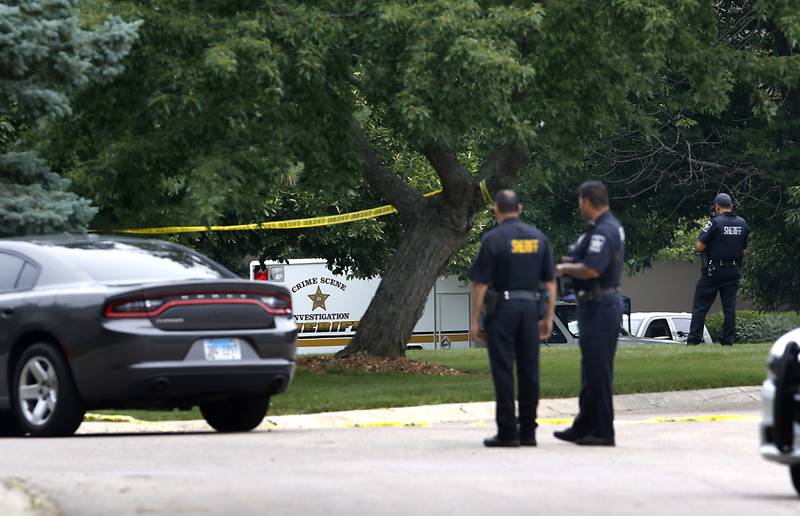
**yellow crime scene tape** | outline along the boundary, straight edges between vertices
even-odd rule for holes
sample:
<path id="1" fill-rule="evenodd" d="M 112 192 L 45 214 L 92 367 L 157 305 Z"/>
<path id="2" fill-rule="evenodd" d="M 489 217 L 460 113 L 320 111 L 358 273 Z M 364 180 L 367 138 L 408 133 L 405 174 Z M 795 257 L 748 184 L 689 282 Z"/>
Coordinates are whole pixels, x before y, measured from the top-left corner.
<path id="1" fill-rule="evenodd" d="M 656 417 L 650 418 L 649 422 L 658 423 L 670 423 L 693 422 L 718 422 L 741 421 L 760 421 L 762 416 L 752 415 L 722 414 L 717 414 L 715 415 L 701 415 L 693 416 L 671 417 Z"/>
<path id="2" fill-rule="evenodd" d="M 681 416 L 666 417 L 656 416 L 645 419 L 619 419 L 614 421 L 615 425 L 619 424 L 626 425 L 654 424 L 671 423 L 697 423 L 720 422 L 758 422 L 762 420 L 761 416 L 755 415 L 727 414 L 714 414 L 710 415 L 703 415 Z M 537 418 L 538 425 L 560 425 L 571 424 L 574 422 L 574 418 Z M 486 426 L 486 422 L 481 420 L 475 425 L 479 427 Z"/>
<path id="3" fill-rule="evenodd" d="M 117 423 L 146 424 L 147 422 L 130 416 L 124 415 L 103 414 L 89 413 L 85 413 L 83 421 L 86 422 L 94 422 Z"/>
<path id="4" fill-rule="evenodd" d="M 150 235 L 220 231 L 274 230 L 296 229 L 329 226 L 376 218 L 397 213 L 396 207 L 389 205 L 385 205 L 380 207 L 337 215 L 306 218 L 234 225 L 190 226 L 172 226 L 141 228 L 113 229 L 107 231 L 114 233 Z M 482 180 L 479 184 L 484 199 L 489 205 L 493 202 L 485 180 Z M 430 197 L 440 194 L 442 190 L 438 189 L 423 195 L 426 197 Z"/>
<path id="5" fill-rule="evenodd" d="M 481 191 L 482 194 L 485 202 L 490 205 L 494 202 L 490 193 L 485 179 L 479 183 L 479 184 Z"/>
<path id="6" fill-rule="evenodd" d="M 128 229 L 115 229 L 110 231 L 115 233 L 152 235 L 157 234 L 192 233 L 197 232 L 228 231 L 263 230 L 281 230 L 327 226 L 346 223 L 375 218 L 396 213 L 396 209 L 390 205 L 381 207 L 338 215 L 308 218 L 235 225 L 213 226 L 174 226 Z"/>

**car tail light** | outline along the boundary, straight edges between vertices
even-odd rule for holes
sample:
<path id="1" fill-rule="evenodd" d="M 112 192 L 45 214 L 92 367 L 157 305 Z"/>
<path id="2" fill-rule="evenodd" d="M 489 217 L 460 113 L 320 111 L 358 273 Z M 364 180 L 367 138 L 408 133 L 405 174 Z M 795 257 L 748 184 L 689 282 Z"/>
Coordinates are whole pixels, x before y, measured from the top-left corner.
<path id="1" fill-rule="evenodd" d="M 281 293 L 270 295 L 254 293 L 210 292 L 198 294 L 175 294 L 156 297 L 127 299 L 110 303 L 105 308 L 104 315 L 109 318 L 140 318 L 157 317 L 169 309 L 178 306 L 229 304 L 248 304 L 258 306 L 271 315 L 291 315 L 292 311 L 291 297 Z"/>
<path id="2" fill-rule="evenodd" d="M 287 298 L 281 297 L 269 296 L 265 296 L 260 298 L 263 303 L 268 307 L 277 310 L 291 310 L 291 300 Z"/>
<path id="3" fill-rule="evenodd" d="M 157 309 L 164 304 L 164 300 L 158 299 L 141 299 L 110 305 L 109 308 L 113 308 L 113 312 L 119 314 L 146 314 Z"/>

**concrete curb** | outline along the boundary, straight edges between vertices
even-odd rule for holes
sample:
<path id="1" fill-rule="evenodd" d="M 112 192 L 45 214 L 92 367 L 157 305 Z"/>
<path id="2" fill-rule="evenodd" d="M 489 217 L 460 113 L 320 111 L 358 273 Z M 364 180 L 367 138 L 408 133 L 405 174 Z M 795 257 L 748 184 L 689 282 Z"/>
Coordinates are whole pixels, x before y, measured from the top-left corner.
<path id="1" fill-rule="evenodd" d="M 476 402 L 333 412 L 301 415 L 268 416 L 259 428 L 263 430 L 283 430 L 370 427 L 423 426 L 451 424 L 464 424 L 482 426 L 494 423 L 495 402 Z M 664 415 L 692 415 L 703 414 L 706 421 L 713 420 L 715 414 L 758 410 L 760 403 L 760 386 L 748 386 L 704 390 L 633 394 L 615 396 L 615 413 L 618 420 L 633 416 Z M 79 433 L 163 432 L 210 431 L 210 427 L 202 420 L 152 422 L 128 421 L 109 424 L 108 420 L 125 421 L 112 417 L 104 421 L 86 422 L 79 428 Z M 540 400 L 538 415 L 540 424 L 568 424 L 577 412 L 578 398 Z M 649 418 L 649 422 L 663 422 L 674 418 Z"/>
<path id="2" fill-rule="evenodd" d="M 467 424 L 494 420 L 495 402 L 490 402 L 462 403 L 336 412 L 307 415 L 269 417 L 267 424 L 279 428 L 319 428 L 365 426 L 377 426 L 383 423 L 391 422 L 398 426 L 411 426 L 445 424 Z M 633 394 L 615 396 L 615 413 L 618 418 L 630 415 L 715 413 L 724 412 L 749 411 L 758 409 L 760 401 L 759 386 L 676 392 Z M 578 410 L 578 398 L 540 400 L 538 412 L 540 422 L 558 424 L 569 422 Z"/>

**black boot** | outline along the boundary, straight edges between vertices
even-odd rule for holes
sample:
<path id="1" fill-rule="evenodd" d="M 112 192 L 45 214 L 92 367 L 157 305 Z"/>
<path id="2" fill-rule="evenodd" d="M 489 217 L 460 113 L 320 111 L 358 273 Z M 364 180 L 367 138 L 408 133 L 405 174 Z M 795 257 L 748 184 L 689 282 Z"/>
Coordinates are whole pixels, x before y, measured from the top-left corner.
<path id="1" fill-rule="evenodd" d="M 564 430 L 554 432 L 553 435 L 558 439 L 569 442 L 575 442 L 579 437 L 571 427 Z"/>
<path id="2" fill-rule="evenodd" d="M 535 432 L 520 432 L 520 444 L 523 446 L 537 446 L 537 442 Z"/>
<path id="3" fill-rule="evenodd" d="M 502 439 L 497 435 L 492 437 L 484 439 L 484 445 L 487 447 L 520 447 L 520 438 L 510 439 Z"/>
<path id="4" fill-rule="evenodd" d="M 589 435 L 578 438 L 575 441 L 576 444 L 584 446 L 615 446 L 615 439 L 612 437 L 602 437 Z"/>

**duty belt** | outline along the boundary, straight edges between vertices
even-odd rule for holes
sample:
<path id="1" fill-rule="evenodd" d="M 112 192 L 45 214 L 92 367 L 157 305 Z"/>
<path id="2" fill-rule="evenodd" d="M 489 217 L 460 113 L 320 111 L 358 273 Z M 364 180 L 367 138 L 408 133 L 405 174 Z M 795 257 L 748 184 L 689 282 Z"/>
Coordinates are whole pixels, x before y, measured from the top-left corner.
<path id="1" fill-rule="evenodd" d="M 538 301 L 540 297 L 538 292 L 518 290 L 508 290 L 500 292 L 501 298 L 505 301 L 515 300 L 519 300 Z"/>
<path id="2" fill-rule="evenodd" d="M 709 265 L 721 267 L 739 267 L 739 261 L 734 259 L 735 260 L 719 260 L 709 259 Z"/>
<path id="3" fill-rule="evenodd" d="M 598 300 L 607 295 L 611 294 L 618 293 L 619 289 L 615 287 L 611 287 L 607 288 L 598 288 L 591 290 L 580 290 L 576 292 L 576 299 L 578 304 L 582 304 Z"/>

